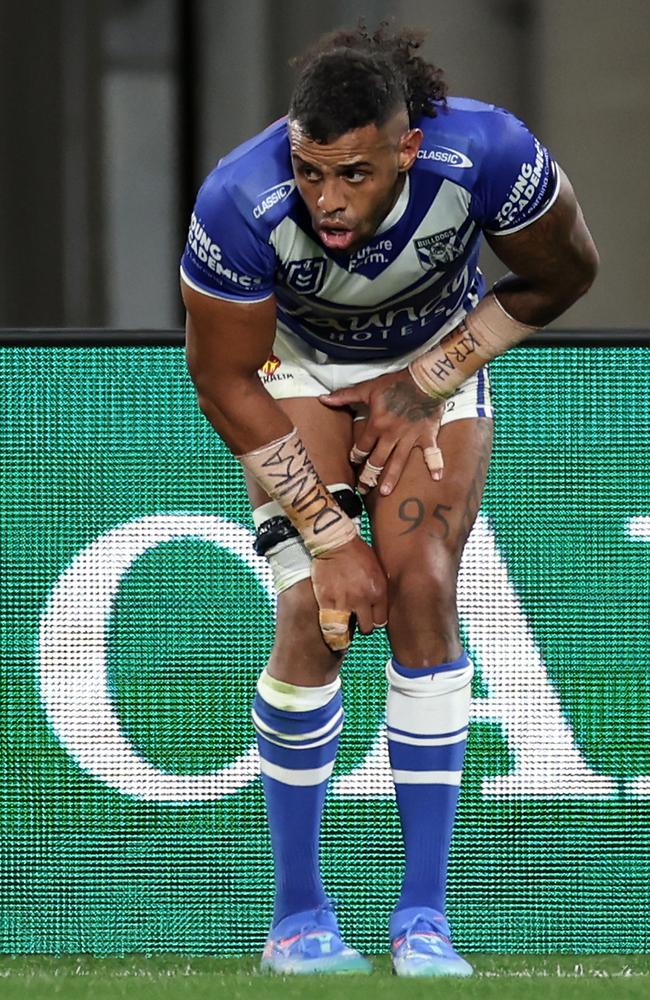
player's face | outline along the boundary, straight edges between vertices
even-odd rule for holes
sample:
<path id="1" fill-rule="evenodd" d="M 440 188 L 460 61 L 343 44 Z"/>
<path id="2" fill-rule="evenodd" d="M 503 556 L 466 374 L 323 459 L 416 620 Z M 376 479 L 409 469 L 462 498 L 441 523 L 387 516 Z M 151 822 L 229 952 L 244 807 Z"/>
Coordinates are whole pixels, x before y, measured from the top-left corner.
<path id="1" fill-rule="evenodd" d="M 293 122 L 288 123 L 294 173 L 299 191 L 309 211 L 315 232 L 326 247 L 338 252 L 352 252 L 369 241 L 394 205 L 404 184 L 406 173 L 415 161 L 422 139 L 422 131 L 409 128 L 406 110 L 400 111 L 381 127 L 370 125 L 348 132 L 329 143 L 318 143 L 312 140 Z"/>

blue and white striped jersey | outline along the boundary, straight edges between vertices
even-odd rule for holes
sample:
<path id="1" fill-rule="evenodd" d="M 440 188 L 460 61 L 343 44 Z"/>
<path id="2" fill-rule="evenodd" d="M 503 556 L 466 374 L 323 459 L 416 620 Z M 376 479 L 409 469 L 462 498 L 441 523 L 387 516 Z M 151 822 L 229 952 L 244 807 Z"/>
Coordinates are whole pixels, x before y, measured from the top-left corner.
<path id="1" fill-rule="evenodd" d="M 367 245 L 348 253 L 327 250 L 312 229 L 311 220 L 293 179 L 286 119 L 282 119 L 223 158 L 206 179 L 197 197 L 181 266 L 183 278 L 192 287 L 208 295 L 234 301 L 255 302 L 276 294 L 279 327 L 341 362 L 403 355 L 431 338 L 453 316 L 475 307 L 484 290 L 478 263 L 481 233 L 510 234 L 532 223 L 550 208 L 558 193 L 560 176 L 548 151 L 516 117 L 501 108 L 468 99 L 452 98 L 434 119 L 424 117 L 415 123 L 424 132 L 424 141 L 396 204 Z"/>

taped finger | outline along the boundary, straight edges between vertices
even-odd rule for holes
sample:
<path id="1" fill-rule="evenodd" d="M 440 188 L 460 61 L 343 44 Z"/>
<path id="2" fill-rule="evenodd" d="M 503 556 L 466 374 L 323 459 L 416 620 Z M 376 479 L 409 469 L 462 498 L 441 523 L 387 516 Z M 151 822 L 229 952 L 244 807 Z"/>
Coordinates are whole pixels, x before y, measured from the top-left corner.
<path id="1" fill-rule="evenodd" d="M 350 624 L 351 612 L 337 609 L 319 609 L 319 624 L 324 640 L 330 649 L 334 651 L 343 651 L 349 647 L 352 637 Z"/>
<path id="2" fill-rule="evenodd" d="M 359 492 L 363 493 L 376 486 L 378 482 L 379 477 L 383 471 L 384 466 L 376 466 L 367 461 L 360 475 L 358 484 Z"/>
<path id="3" fill-rule="evenodd" d="M 352 446 L 349 457 L 351 464 L 360 464 L 367 458 L 371 451 L 364 451 L 360 449 L 355 445 Z"/>
<path id="4" fill-rule="evenodd" d="M 442 473 L 444 465 L 442 453 L 439 447 L 435 446 L 423 448 L 424 460 L 431 474 L 433 479 L 438 480 L 442 477 Z"/>

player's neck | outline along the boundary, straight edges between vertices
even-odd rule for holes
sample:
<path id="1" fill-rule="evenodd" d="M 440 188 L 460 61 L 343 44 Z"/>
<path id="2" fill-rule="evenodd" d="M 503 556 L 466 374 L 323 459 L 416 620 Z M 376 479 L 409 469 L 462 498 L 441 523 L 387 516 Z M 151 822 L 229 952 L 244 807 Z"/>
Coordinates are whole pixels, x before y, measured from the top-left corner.
<path id="1" fill-rule="evenodd" d="M 405 207 L 404 205 L 400 210 L 396 211 L 399 202 L 407 182 L 407 173 L 399 173 L 389 206 L 383 215 L 375 230 L 375 235 L 384 232 L 398 221 Z"/>

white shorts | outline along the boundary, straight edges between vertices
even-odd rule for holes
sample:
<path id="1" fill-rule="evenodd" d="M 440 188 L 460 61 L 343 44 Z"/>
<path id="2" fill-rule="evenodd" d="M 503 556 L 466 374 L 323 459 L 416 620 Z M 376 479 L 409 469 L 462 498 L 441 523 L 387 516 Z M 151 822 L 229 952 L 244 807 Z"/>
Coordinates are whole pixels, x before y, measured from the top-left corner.
<path id="1" fill-rule="evenodd" d="M 434 338 L 408 353 L 396 357 L 350 363 L 342 362 L 327 355 L 294 336 L 278 328 L 270 358 L 259 373 L 263 385 L 274 399 L 315 397 L 354 385 L 364 380 L 404 369 L 411 360 L 430 349 L 448 330 L 438 331 Z M 486 366 L 467 379 L 446 403 L 441 425 L 457 419 L 476 417 L 493 418 L 493 412 L 488 371 Z M 460 321 L 456 318 L 451 329 Z"/>
<path id="2" fill-rule="evenodd" d="M 282 330 L 277 330 L 272 354 L 259 374 L 264 386 L 274 399 L 316 397 L 379 375 L 403 369 L 411 360 L 429 349 L 460 321 L 458 317 L 430 340 L 413 351 L 396 358 L 366 361 L 352 364 L 338 361 Z M 447 402 L 441 424 L 460 419 L 493 416 L 488 370 L 484 367 L 480 369 L 464 383 Z M 266 555 L 272 569 L 277 592 L 281 593 L 301 581 L 310 577 L 311 557 L 300 537 L 294 537 L 271 548 Z M 284 515 L 282 507 L 276 501 L 270 501 L 256 509 L 253 514 L 255 524 L 258 529 L 267 522 Z M 329 490 L 350 489 L 345 484 L 328 485 Z M 366 415 L 359 410 L 356 418 L 362 418 Z"/>

